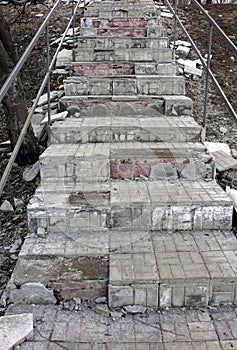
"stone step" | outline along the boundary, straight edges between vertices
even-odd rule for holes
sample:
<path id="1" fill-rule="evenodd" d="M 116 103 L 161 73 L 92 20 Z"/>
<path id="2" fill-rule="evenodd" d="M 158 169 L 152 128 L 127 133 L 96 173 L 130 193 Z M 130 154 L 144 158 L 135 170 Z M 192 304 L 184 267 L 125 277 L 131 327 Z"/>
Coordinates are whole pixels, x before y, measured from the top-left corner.
<path id="1" fill-rule="evenodd" d="M 124 117 L 116 118 L 116 116 L 110 117 L 99 117 L 70 118 L 63 121 L 54 122 L 51 128 L 51 136 L 50 140 L 52 144 L 57 143 L 71 144 L 75 143 L 110 143 L 114 142 L 119 143 L 133 142 L 137 141 L 142 142 L 191 142 L 200 141 L 200 134 L 201 130 L 200 126 L 196 123 L 192 117 L 185 116 L 183 117 L 142 117 L 138 118 L 134 117 Z"/>
<path id="2" fill-rule="evenodd" d="M 111 62 L 96 62 L 98 63 L 90 62 L 72 62 L 72 72 L 73 76 L 89 76 L 91 77 L 112 76 L 145 75 L 175 75 L 177 71 L 176 64 L 172 63 L 141 63 L 117 62 L 119 63 L 109 61 Z"/>
<path id="3" fill-rule="evenodd" d="M 183 230 L 198 231 L 208 229 L 231 229 L 233 207 L 232 202 L 223 190 L 213 181 L 203 181 L 191 182 L 183 180 L 164 181 L 111 181 L 107 183 L 84 183 L 71 186 L 64 184 L 60 185 L 56 183 L 45 183 L 38 187 L 28 206 L 29 233 L 36 233 L 39 227 L 49 233 L 63 232 L 67 234 L 78 234 L 82 231 L 115 230 L 124 230 L 128 231 L 145 230 L 174 232 Z"/>
<path id="4" fill-rule="evenodd" d="M 117 61 L 118 63 L 121 61 L 134 62 L 151 63 L 149 62 L 158 63 L 170 63 L 173 61 L 172 56 L 172 50 L 168 48 L 130 48 L 98 49 L 80 48 L 75 51 L 75 62 L 104 62 L 108 61 L 112 62 Z"/>
<path id="5" fill-rule="evenodd" d="M 152 49 L 159 48 L 168 48 L 168 40 L 166 37 L 150 38 L 123 37 L 114 37 L 86 38 L 88 37 L 82 38 L 80 37 L 78 40 L 78 46 L 81 51 L 82 48 L 87 49 L 103 49 L 134 48 L 154 48 Z"/>
<path id="6" fill-rule="evenodd" d="M 196 234 L 190 233 L 178 233 L 168 236 L 161 233 L 144 233 L 143 242 L 134 236 L 132 243 L 120 248 L 118 240 L 118 252 L 110 254 L 109 275 L 109 306 L 114 307 L 129 305 L 142 305 L 157 308 L 191 306 L 200 307 L 210 305 L 232 304 L 237 302 L 237 241 L 232 232 L 210 231 L 203 231 Z"/>
<path id="7" fill-rule="evenodd" d="M 101 28 L 85 27 L 80 29 L 80 36 L 85 37 L 126 37 L 147 38 L 155 38 L 165 36 L 167 35 L 166 30 L 162 25 L 157 25 L 159 26 L 151 26 L 147 28 L 125 28 L 119 27 L 111 28 Z"/>
<path id="8" fill-rule="evenodd" d="M 69 111 L 70 116 L 80 117 L 111 116 L 113 115 L 118 117 L 125 116 L 135 117 L 146 116 L 153 116 L 155 117 L 163 115 L 168 116 L 191 116 L 193 112 L 193 104 L 191 99 L 183 95 L 141 96 L 142 95 L 132 96 L 88 96 L 65 96 L 60 99 L 60 109 Z"/>
<path id="9" fill-rule="evenodd" d="M 25 283 L 38 281 L 58 292 L 58 295 L 68 300 L 74 297 L 93 299 L 99 296 L 107 296 L 107 286 L 109 278 L 109 303 L 111 307 L 137 304 L 151 307 L 190 306 L 203 306 L 236 303 L 237 243 L 236 238 L 231 231 L 215 231 L 205 230 L 198 232 L 181 232 L 168 235 L 161 232 L 135 231 L 108 231 L 101 232 L 81 233 L 76 237 L 61 232 L 49 233 L 43 238 L 33 235 L 26 237 L 25 241 L 11 279 L 18 287 Z"/>
<path id="10" fill-rule="evenodd" d="M 106 16 L 105 18 L 101 18 L 85 17 L 81 18 L 80 27 L 81 29 L 86 28 L 106 29 L 113 28 L 121 28 L 125 29 L 126 28 L 130 29 L 137 28 L 135 29 L 144 28 L 156 27 L 162 25 L 162 21 L 160 17 L 154 18 L 148 18 L 146 19 L 141 17 L 135 18 L 111 18 L 111 19 Z"/>
<path id="11" fill-rule="evenodd" d="M 131 96 L 136 95 L 141 95 L 145 96 L 150 95 L 185 95 L 185 79 L 180 76 L 174 76 L 156 75 L 144 76 L 130 76 L 96 77 L 75 77 L 67 78 L 64 82 L 65 96 L 99 95 L 110 95 L 116 96 L 127 95 Z"/>
<path id="12" fill-rule="evenodd" d="M 195 181 L 201 179 L 212 179 L 214 176 L 214 163 L 211 156 L 206 153 L 203 145 L 197 142 L 193 143 L 144 143 L 132 142 L 134 143 L 110 144 L 102 143 L 74 145 L 70 144 L 50 145 L 40 157 L 40 161 L 41 183 L 46 182 L 57 182 L 71 185 L 84 182 L 103 182 L 112 179 L 136 179 L 144 177 L 154 180 L 169 180 L 176 179 L 180 177 L 188 180 Z"/>
<path id="13" fill-rule="evenodd" d="M 84 17 L 100 18 L 104 18 L 115 19 L 120 18 L 124 19 L 139 18 L 151 19 L 159 16 L 161 11 L 154 3 L 145 4 L 136 2 L 136 5 L 129 3 L 122 3 L 120 2 L 116 4 L 112 3 L 105 2 L 101 2 L 100 7 L 96 4 L 91 4 L 87 6 L 83 13 Z"/>

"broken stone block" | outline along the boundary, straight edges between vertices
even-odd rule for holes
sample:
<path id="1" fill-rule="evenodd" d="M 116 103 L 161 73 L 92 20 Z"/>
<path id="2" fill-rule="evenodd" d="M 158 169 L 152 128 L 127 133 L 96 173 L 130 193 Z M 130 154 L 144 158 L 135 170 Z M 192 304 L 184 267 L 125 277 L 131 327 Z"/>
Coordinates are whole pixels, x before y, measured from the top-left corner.
<path id="1" fill-rule="evenodd" d="M 95 299 L 95 303 L 98 304 L 103 304 L 107 302 L 107 298 L 105 297 L 99 297 Z"/>
<path id="2" fill-rule="evenodd" d="M 62 120 L 66 118 L 68 114 L 68 111 L 62 111 L 64 112 L 56 113 L 54 114 L 53 112 L 51 115 L 51 119 L 50 117 L 51 122 L 59 120 Z M 41 125 L 47 123 L 48 123 L 48 115 L 46 115 L 44 119 L 40 122 Z"/>
<path id="3" fill-rule="evenodd" d="M 46 237 L 47 233 L 44 227 L 38 227 L 37 230 L 37 236 L 44 238 Z"/>
<path id="4" fill-rule="evenodd" d="M 33 314 L 29 313 L 22 314 L 12 315 L 0 317 L 0 349 L 3 350 L 13 349 L 13 347 L 19 345 L 24 341 L 30 339 L 33 335 Z"/>
<path id="5" fill-rule="evenodd" d="M 200 161 L 196 160 L 191 162 L 186 165 L 185 166 L 181 172 L 181 177 L 185 179 L 190 181 L 194 181 L 202 179 L 205 179 L 207 175 L 207 169 L 205 164 Z"/>
<path id="6" fill-rule="evenodd" d="M 48 103 L 48 94 L 46 93 L 42 95 L 41 96 L 38 101 L 38 105 L 37 103 L 38 106 L 42 106 Z M 51 92 L 50 93 L 50 101 L 51 101 L 55 100 L 58 96 L 57 92 L 55 91 Z"/>
<path id="7" fill-rule="evenodd" d="M 14 198 L 14 202 L 15 208 L 18 208 L 24 206 L 24 201 L 23 203 L 22 199 L 16 198 Z"/>
<path id="8" fill-rule="evenodd" d="M 4 200 L 0 208 L 0 211 L 7 212 L 14 212 L 14 209 L 10 202 L 8 200 Z"/>
<path id="9" fill-rule="evenodd" d="M 99 304 L 101 305 L 96 304 L 95 306 L 94 304 L 93 310 L 97 313 L 103 316 L 108 317 L 110 316 L 110 311 L 107 305 L 105 304 Z"/>
<path id="10" fill-rule="evenodd" d="M 186 46 L 179 45 L 176 50 L 176 54 L 180 57 L 185 58 L 187 57 L 190 51 L 190 48 Z"/>
<path id="11" fill-rule="evenodd" d="M 40 170 L 40 164 L 38 160 L 36 163 L 31 166 L 27 167 L 23 173 L 23 178 L 26 182 L 30 182 L 34 180 L 35 176 L 36 177 Z"/>
<path id="12" fill-rule="evenodd" d="M 159 163 L 152 166 L 151 169 L 149 178 L 153 180 L 158 180 L 169 179 L 171 180 L 178 179 L 178 174 L 177 170 L 172 164 L 168 163 Z"/>
<path id="13" fill-rule="evenodd" d="M 40 304 L 44 305 L 49 304 L 55 304 L 56 300 L 53 295 L 53 293 L 46 288 L 45 289 L 44 285 L 38 282 L 34 282 L 32 283 L 27 283 L 23 285 L 22 285 L 20 289 L 11 289 L 9 292 L 9 296 L 8 303 L 11 304 L 11 303 L 16 304 Z"/>
<path id="14" fill-rule="evenodd" d="M 147 309 L 147 308 L 141 305 L 128 305 L 124 307 L 124 310 L 128 313 L 134 314 L 145 313 Z"/>
<path id="15" fill-rule="evenodd" d="M 71 65 L 72 57 L 72 50 L 71 50 L 64 49 L 59 52 L 56 63 L 56 68 L 60 67 L 64 67 L 68 65 L 69 66 Z"/>

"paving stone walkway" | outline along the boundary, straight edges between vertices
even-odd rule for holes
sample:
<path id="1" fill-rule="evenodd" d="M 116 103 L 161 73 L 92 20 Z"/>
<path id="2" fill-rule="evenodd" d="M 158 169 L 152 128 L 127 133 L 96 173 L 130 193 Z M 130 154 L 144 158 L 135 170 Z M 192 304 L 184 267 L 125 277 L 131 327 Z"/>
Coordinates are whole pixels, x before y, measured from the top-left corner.
<path id="1" fill-rule="evenodd" d="M 112 316 L 106 315 L 102 315 L 86 306 L 80 306 L 78 311 L 63 310 L 60 306 L 39 306 L 25 305 L 23 309 L 22 306 L 16 305 L 8 308 L 8 314 L 15 314 L 23 312 L 34 313 L 34 337 L 17 347 L 17 350 L 56 350 L 60 349 L 79 350 L 232 350 L 237 349 L 237 309 L 228 307 L 208 310 L 204 309 L 194 310 L 183 309 L 163 311 L 159 313 L 151 310 L 144 314 L 133 315 L 125 314 L 121 317 L 119 312 L 111 312 Z"/>

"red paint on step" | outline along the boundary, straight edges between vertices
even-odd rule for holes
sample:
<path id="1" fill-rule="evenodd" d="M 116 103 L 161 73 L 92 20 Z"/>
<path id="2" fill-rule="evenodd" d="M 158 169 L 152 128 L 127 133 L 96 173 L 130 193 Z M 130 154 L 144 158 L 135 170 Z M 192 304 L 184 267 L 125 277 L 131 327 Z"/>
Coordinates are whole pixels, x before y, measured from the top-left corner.
<path id="1" fill-rule="evenodd" d="M 110 27 L 113 28 L 119 28 L 117 27 L 124 28 L 143 28 L 147 25 L 147 21 L 143 19 L 139 18 L 131 18 L 129 19 L 114 19 L 110 21 Z"/>
<path id="2" fill-rule="evenodd" d="M 160 158 L 156 158 L 144 159 L 145 158 L 136 159 L 138 158 L 116 159 L 110 161 L 110 178 L 115 179 L 124 178 L 129 179 L 133 179 L 142 175 L 148 177 L 149 177 L 152 166 L 161 163 L 169 163 L 176 167 L 178 170 L 182 170 L 184 166 L 190 160 L 186 158 Z"/>
<path id="3" fill-rule="evenodd" d="M 84 64 L 80 64 L 82 65 L 78 65 L 72 66 L 72 70 L 74 74 L 74 75 L 83 76 L 104 76 L 125 75 L 130 75 L 134 74 L 134 64 Z"/>
<path id="4" fill-rule="evenodd" d="M 118 28 L 111 28 L 109 29 L 98 29 L 97 32 L 97 36 L 107 36 L 126 37 L 147 37 L 147 30 L 145 29 L 136 29 L 124 28 L 126 29 Z"/>

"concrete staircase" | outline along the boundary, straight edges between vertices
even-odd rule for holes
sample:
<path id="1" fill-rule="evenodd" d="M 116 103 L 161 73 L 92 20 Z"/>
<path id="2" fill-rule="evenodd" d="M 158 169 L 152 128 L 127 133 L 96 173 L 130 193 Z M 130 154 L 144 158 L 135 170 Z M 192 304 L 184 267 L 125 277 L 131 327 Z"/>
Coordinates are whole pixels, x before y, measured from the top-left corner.
<path id="1" fill-rule="evenodd" d="M 237 243 L 232 231 L 232 203 L 215 181 L 215 162 L 200 141 L 201 128 L 192 118 L 192 101 L 185 96 L 185 79 L 176 75 L 176 70 L 157 6 L 151 1 L 105 1 L 88 5 L 81 23 L 79 46 L 75 51 L 72 66 L 72 76 L 64 81 L 65 95 L 61 100 L 61 107 L 68 110 L 70 118 L 54 123 L 51 129 L 51 144 L 41 157 L 41 183 L 28 207 L 29 231 L 11 280 L 18 285 L 38 281 L 53 289 L 62 298 L 70 299 L 76 296 L 88 299 L 108 295 L 109 306 L 114 307 L 130 304 L 140 304 L 153 307 L 180 306 L 194 306 L 237 302 Z"/>

